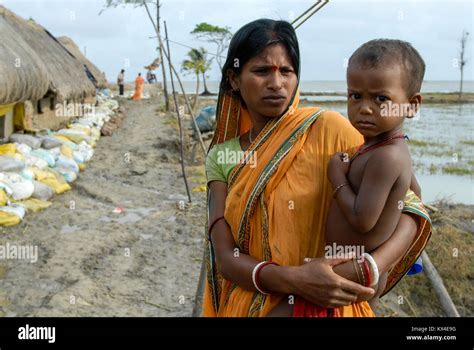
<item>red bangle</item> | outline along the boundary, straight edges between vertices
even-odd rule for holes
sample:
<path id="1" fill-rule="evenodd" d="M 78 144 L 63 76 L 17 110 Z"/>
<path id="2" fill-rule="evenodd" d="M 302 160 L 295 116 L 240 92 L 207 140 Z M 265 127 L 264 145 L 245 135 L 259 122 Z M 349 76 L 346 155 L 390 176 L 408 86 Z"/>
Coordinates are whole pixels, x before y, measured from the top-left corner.
<path id="1" fill-rule="evenodd" d="M 209 225 L 208 233 L 208 237 L 210 241 L 210 236 L 213 228 L 214 226 L 219 220 L 224 219 L 224 216 L 222 216 L 214 220 L 210 226 Z"/>
<path id="2" fill-rule="evenodd" d="M 367 277 L 367 283 L 366 287 L 369 287 L 371 284 L 370 270 L 368 264 L 367 260 L 364 258 L 362 262 L 362 263 L 364 270 L 365 273 Z"/>
<path id="3" fill-rule="evenodd" d="M 263 294 L 269 294 L 261 288 L 259 281 L 259 275 L 261 271 L 263 268 L 264 267 L 268 265 L 274 265 L 278 266 L 280 265 L 274 262 L 267 262 L 260 263 L 256 268 L 254 272 L 253 273 L 253 279 L 254 285 L 257 290 Z"/>

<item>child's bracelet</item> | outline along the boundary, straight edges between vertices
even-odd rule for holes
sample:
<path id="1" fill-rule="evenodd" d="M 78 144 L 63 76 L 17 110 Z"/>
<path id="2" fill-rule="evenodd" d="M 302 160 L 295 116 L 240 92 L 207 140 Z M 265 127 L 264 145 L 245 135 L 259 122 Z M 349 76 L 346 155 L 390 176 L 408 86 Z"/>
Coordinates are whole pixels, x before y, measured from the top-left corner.
<path id="1" fill-rule="evenodd" d="M 333 198 L 335 198 L 339 190 L 343 187 L 347 185 L 349 185 L 349 183 L 347 182 L 345 182 L 341 184 L 336 187 L 333 192 Z"/>

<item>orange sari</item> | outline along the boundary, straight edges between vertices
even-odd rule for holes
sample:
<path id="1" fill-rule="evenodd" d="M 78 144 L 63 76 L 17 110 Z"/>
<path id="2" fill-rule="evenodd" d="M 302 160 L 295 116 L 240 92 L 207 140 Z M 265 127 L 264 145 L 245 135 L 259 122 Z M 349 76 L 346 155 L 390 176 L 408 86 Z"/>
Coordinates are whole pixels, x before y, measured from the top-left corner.
<path id="1" fill-rule="evenodd" d="M 144 82 L 145 81 L 143 77 L 142 76 L 138 76 L 135 81 L 135 90 L 134 94 L 132 98 L 133 100 L 138 101 L 142 99 L 142 95 Z"/>
<path id="2" fill-rule="evenodd" d="M 257 161 L 252 167 L 244 160 L 234 168 L 229 178 L 228 191 L 225 206 L 225 218 L 242 253 L 248 254 L 260 261 L 273 261 L 281 265 L 302 265 L 305 257 L 324 257 L 325 237 L 325 223 L 331 199 L 332 189 L 326 174 L 327 163 L 335 152 L 353 150 L 363 142 L 363 138 L 344 117 L 335 112 L 321 110 L 317 108 L 298 108 L 299 96 L 297 91 L 287 111 L 282 117 L 269 122 L 250 146 L 248 153 L 255 152 Z M 258 292 L 245 290 L 221 277 L 216 269 L 211 241 L 207 241 L 207 281 L 204 295 L 203 316 L 261 317 L 266 315 L 287 296 L 279 294 L 264 295 Z M 249 130 L 251 124 L 248 112 L 233 95 L 221 93 L 218 102 L 216 131 L 211 146 L 240 135 Z M 374 316 L 367 302 L 361 302 L 337 309 L 340 316 Z"/>

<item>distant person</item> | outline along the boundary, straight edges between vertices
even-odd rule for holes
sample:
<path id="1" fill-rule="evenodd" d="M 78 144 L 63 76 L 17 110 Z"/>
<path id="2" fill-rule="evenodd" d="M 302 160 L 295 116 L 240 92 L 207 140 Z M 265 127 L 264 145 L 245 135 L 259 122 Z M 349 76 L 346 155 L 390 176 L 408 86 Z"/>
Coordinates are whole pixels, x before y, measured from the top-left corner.
<path id="1" fill-rule="evenodd" d="M 147 72 L 147 80 L 149 84 L 154 83 L 158 82 L 157 81 L 156 76 L 152 70 L 150 68 Z"/>
<path id="2" fill-rule="evenodd" d="M 143 85 L 145 81 L 143 77 L 142 78 L 141 73 L 138 73 L 138 75 L 136 79 L 135 80 L 135 92 L 132 98 L 133 100 L 138 101 L 142 99 Z"/>
<path id="3" fill-rule="evenodd" d="M 124 95 L 124 81 L 125 77 L 124 76 L 125 71 L 126 70 L 122 69 L 118 76 L 117 81 L 117 83 L 119 87 L 119 95 L 122 96 Z"/>

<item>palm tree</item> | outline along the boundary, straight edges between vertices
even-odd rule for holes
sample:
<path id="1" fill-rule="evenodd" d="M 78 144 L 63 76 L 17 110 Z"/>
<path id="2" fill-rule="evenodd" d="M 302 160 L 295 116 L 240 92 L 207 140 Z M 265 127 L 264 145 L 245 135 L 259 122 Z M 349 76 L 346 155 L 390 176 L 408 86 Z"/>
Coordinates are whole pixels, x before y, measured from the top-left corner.
<path id="1" fill-rule="evenodd" d="M 202 48 L 196 49 L 191 49 L 188 53 L 188 59 L 184 60 L 181 65 L 182 69 L 185 73 L 191 74 L 195 74 L 197 79 L 196 93 L 194 99 L 192 108 L 194 109 L 195 105 L 196 105 L 199 92 L 200 79 L 200 75 L 202 75 L 204 84 L 204 90 L 203 95 L 210 94 L 207 88 L 206 82 L 205 73 L 211 67 L 212 59 L 207 60 L 207 53 L 206 49 Z"/>

